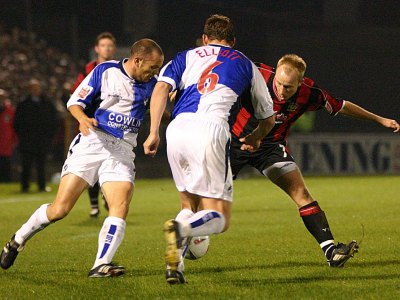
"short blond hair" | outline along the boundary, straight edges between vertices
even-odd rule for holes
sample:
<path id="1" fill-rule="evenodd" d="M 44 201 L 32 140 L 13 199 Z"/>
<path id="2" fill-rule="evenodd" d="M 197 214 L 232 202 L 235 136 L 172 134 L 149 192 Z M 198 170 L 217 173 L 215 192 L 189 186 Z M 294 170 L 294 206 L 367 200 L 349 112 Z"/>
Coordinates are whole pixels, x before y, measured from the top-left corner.
<path id="1" fill-rule="evenodd" d="M 287 64 L 291 66 L 297 70 L 299 72 L 300 78 L 301 80 L 304 76 L 305 72 L 307 66 L 304 60 L 299 56 L 295 54 L 286 54 L 280 58 L 277 64 L 277 68 L 278 67 L 282 65 Z"/>

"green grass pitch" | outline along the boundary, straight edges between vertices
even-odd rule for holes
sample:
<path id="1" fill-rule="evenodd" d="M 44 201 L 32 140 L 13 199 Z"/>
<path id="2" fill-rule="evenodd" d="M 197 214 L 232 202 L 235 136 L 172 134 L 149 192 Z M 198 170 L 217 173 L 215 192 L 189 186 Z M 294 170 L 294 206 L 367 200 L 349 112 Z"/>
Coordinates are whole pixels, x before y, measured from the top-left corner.
<path id="1" fill-rule="evenodd" d="M 372 176 L 368 177 L 310 177 L 305 179 L 312 194 L 326 213 L 336 241 L 347 242 L 353 239 L 361 240 L 363 229 L 365 233 L 358 253 L 341 269 L 329 268 L 318 245 L 305 228 L 295 206 L 284 193 L 264 178 L 242 179 L 235 182 L 232 224 L 228 232 L 211 238 L 210 249 L 206 256 L 196 261 L 186 261 L 187 285 L 168 286 L 164 277 L 164 245 L 162 226 L 164 221 L 175 216 L 179 208 L 177 194 L 172 179 L 156 180 L 138 180 L 127 221 L 125 238 L 114 259 L 127 268 L 127 274 L 122 278 L 89 279 L 87 274 L 93 263 L 97 248 L 97 237 L 105 215 L 104 208 L 98 219 L 90 219 L 88 195 L 84 193 L 71 213 L 63 220 L 51 225 L 31 239 L 10 270 L 0 270 L 0 299 L 400 299 L 400 227 L 399 208 L 400 176 Z M 4 244 L 40 204 L 52 201 L 54 194 L 20 194 L 18 184 L 2 184 L 0 188 L 0 247 Z"/>

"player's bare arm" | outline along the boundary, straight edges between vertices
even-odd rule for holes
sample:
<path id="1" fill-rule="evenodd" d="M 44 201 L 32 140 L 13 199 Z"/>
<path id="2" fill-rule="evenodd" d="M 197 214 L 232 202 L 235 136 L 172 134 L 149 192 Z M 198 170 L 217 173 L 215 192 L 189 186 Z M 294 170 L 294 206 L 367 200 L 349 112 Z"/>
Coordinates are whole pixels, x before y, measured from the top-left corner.
<path id="1" fill-rule="evenodd" d="M 240 141 L 244 143 L 241 147 L 241 150 L 246 150 L 252 152 L 256 151 L 259 147 L 261 143 L 261 141 L 271 130 L 274 127 L 275 123 L 275 115 L 273 115 L 268 118 L 261 121 L 260 121 L 258 126 L 253 132 L 246 136 L 240 139 Z"/>
<path id="2" fill-rule="evenodd" d="M 81 131 L 83 135 L 89 135 L 90 133 L 89 129 L 94 130 L 94 126 L 95 127 L 99 126 L 97 120 L 93 118 L 89 118 L 84 112 L 82 106 L 78 105 L 73 105 L 68 108 L 68 109 L 73 117 L 79 122 L 79 127 L 80 133 Z"/>
<path id="3" fill-rule="evenodd" d="M 164 125 L 168 125 L 171 120 L 171 113 L 167 110 L 165 110 L 163 114 L 161 119 L 161 123 Z M 147 110 L 146 112 L 146 116 L 149 116 L 150 114 L 150 110 Z"/>
<path id="4" fill-rule="evenodd" d="M 368 111 L 365 109 L 349 101 L 346 101 L 344 106 L 342 110 L 340 112 L 341 114 L 353 117 L 377 122 L 378 123 L 385 127 L 393 130 L 393 132 L 399 132 L 400 130 L 400 126 L 398 122 L 396 120 L 385 118 Z"/>
<path id="5" fill-rule="evenodd" d="M 158 146 L 160 141 L 159 132 L 160 123 L 164 112 L 166 107 L 167 102 L 169 98 L 169 93 L 171 89 L 171 85 L 167 83 L 163 82 L 158 82 L 156 85 L 152 94 L 150 105 L 150 118 L 151 116 L 150 132 L 148 137 L 143 145 L 145 154 L 153 157 L 157 152 Z"/>

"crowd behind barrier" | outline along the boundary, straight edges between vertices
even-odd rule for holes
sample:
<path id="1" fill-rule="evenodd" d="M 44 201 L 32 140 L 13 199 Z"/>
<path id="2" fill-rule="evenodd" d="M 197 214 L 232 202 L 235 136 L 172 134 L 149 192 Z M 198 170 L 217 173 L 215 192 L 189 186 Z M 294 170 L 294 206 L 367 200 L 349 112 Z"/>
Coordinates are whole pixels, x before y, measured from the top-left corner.
<path id="1" fill-rule="evenodd" d="M 56 182 L 67 152 L 70 142 L 78 132 L 76 122 L 70 115 L 66 109 L 66 103 L 70 96 L 71 88 L 75 81 L 79 71 L 83 69 L 88 58 L 82 57 L 79 61 L 75 61 L 71 55 L 53 47 L 46 41 L 33 32 L 28 32 L 16 27 L 9 29 L 0 23 L 0 89 L 6 91 L 10 104 L 14 109 L 28 96 L 29 82 L 33 79 L 38 80 L 42 85 L 43 94 L 55 105 L 57 113 L 57 131 L 48 148 L 46 174 L 47 179 L 53 178 Z M 152 160 L 148 158 L 138 164 L 143 170 L 146 177 L 166 177 L 170 175 L 165 155 L 161 154 L 156 158 Z M 11 158 L 11 181 L 18 181 L 22 170 L 21 151 L 17 142 Z M 144 156 L 141 146 L 143 142 L 139 136 L 138 143 L 139 148 L 138 156 Z M 151 167 L 153 163 L 162 167 L 155 170 Z M 12 141 L 0 141 L 3 145 Z M 32 177 L 32 182 L 37 174 L 33 172 Z M 166 143 L 162 143 L 161 148 L 164 149 Z M 148 128 L 145 123 L 143 130 Z"/>
<path id="2" fill-rule="evenodd" d="M 31 80 L 36 80 L 41 83 L 44 96 L 51 101 L 57 112 L 55 128 L 58 129 L 49 146 L 48 159 L 51 165 L 55 164 L 55 169 L 63 161 L 65 154 L 65 120 L 70 117 L 65 108 L 65 104 L 70 95 L 70 90 L 78 72 L 80 62 L 74 61 L 71 55 L 62 52 L 55 48 L 50 46 L 46 41 L 39 37 L 33 32 L 24 31 L 17 27 L 8 30 L 0 24 L 0 89 L 6 91 L 8 100 L 14 109 L 29 95 L 29 84 Z M 14 149 L 14 151 L 11 162 L 12 166 L 11 174 L 12 181 L 18 180 L 20 169 L 19 144 Z M 11 141 L 0 141 L 3 145 Z"/>

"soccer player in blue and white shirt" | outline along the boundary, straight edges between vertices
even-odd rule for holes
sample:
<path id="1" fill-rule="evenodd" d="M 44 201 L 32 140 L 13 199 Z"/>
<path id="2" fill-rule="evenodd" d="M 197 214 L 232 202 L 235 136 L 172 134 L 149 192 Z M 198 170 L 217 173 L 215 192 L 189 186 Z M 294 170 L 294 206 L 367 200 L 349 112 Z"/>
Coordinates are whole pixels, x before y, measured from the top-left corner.
<path id="1" fill-rule="evenodd" d="M 78 122 L 80 132 L 71 144 L 68 156 L 63 167 L 59 189 L 56 197 L 53 203 L 40 206 L 25 224 L 20 228 L 6 245 L 1 255 L 0 265 L 4 269 L 9 269 L 29 238 L 50 224 L 65 217 L 73 207 L 81 194 L 87 187 L 99 181 L 100 185 L 109 205 L 109 215 L 104 221 L 103 226 L 99 234 L 98 251 L 94 265 L 89 273 L 89 277 L 101 277 L 118 276 L 124 274 L 126 268 L 112 263 L 112 259 L 123 238 L 126 224 L 126 218 L 134 187 L 135 170 L 133 149 L 136 145 L 136 140 L 139 127 L 143 120 L 151 94 L 156 83 L 155 75 L 159 72 L 164 60 L 163 52 L 157 43 L 149 39 L 142 39 L 133 44 L 129 58 L 121 61 L 109 61 L 98 65 L 83 81 L 72 95 L 67 104 L 69 111 Z M 83 110 L 88 106 L 96 106 L 93 118 L 88 117 Z"/>
<path id="2" fill-rule="evenodd" d="M 242 138 L 242 149 L 252 151 L 258 148 L 261 140 L 274 126 L 274 115 L 271 98 L 261 75 L 256 66 L 242 53 L 231 48 L 235 42 L 233 25 L 227 16 L 214 15 L 206 20 L 203 38 L 204 46 L 178 53 L 162 70 L 152 96 L 150 112 L 151 116 L 150 135 L 144 144 L 145 154 L 155 155 L 159 141 L 159 127 L 162 115 L 165 109 L 169 92 L 177 89 L 177 94 L 171 122 L 166 133 L 168 159 L 176 186 L 179 192 L 182 208 L 176 219 L 167 221 L 164 226 L 167 243 L 166 258 L 167 267 L 166 278 L 169 283 L 184 283 L 182 252 L 189 237 L 217 234 L 228 229 L 231 215 L 232 193 L 232 176 L 229 161 L 230 131 L 228 120 L 231 108 L 241 94 L 247 90 L 251 92 L 256 117 L 259 121 L 259 126 L 247 136 Z"/>

